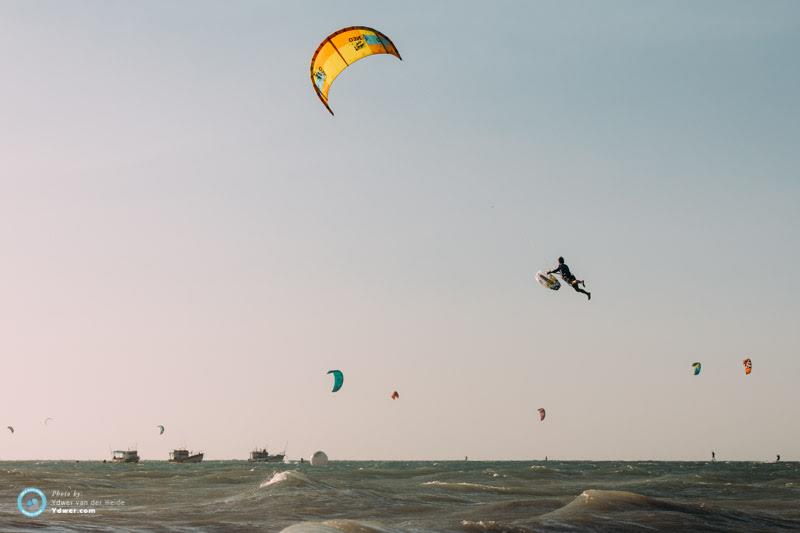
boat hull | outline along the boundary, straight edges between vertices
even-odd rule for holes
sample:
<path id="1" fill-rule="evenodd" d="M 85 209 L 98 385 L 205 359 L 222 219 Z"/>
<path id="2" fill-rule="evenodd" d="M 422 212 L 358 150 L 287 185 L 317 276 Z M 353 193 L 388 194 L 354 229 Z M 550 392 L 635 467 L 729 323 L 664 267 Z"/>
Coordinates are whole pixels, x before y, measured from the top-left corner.
<path id="1" fill-rule="evenodd" d="M 261 462 L 278 463 L 282 463 L 283 461 L 283 457 L 271 456 L 267 458 L 252 458 L 248 459 L 248 462 Z"/>
<path id="2" fill-rule="evenodd" d="M 177 459 L 173 458 L 168 461 L 171 463 L 177 463 L 181 464 L 186 463 L 198 463 L 202 462 L 204 456 L 203 452 L 198 454 L 194 454 L 184 458 L 179 458 Z"/>

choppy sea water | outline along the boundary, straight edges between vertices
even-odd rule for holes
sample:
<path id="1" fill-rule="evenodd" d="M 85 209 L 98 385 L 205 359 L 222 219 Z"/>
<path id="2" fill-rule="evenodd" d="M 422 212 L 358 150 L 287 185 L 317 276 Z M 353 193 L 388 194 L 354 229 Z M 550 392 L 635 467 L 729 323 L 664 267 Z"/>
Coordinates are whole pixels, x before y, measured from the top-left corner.
<path id="1" fill-rule="evenodd" d="M 409 532 L 504 532 L 630 531 L 800 531 L 800 463 L 575 462 L 334 462 L 323 468 L 297 464 L 253 464 L 242 461 L 213 461 L 195 465 L 180 465 L 146 461 L 138 465 L 105 464 L 97 462 L 0 462 L 0 531 L 80 532 L 87 531 L 270 531 L 334 533 Z M 17 508 L 17 495 L 26 487 L 40 488 L 49 500 L 43 513 L 34 519 L 23 516 Z M 53 513 L 54 509 L 95 510 L 92 514 Z"/>

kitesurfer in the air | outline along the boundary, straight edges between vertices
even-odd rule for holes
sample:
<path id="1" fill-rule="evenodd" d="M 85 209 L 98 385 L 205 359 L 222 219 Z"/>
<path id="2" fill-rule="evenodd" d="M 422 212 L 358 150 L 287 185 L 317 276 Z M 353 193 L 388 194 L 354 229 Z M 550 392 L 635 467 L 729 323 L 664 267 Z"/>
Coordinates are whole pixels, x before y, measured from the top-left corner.
<path id="1" fill-rule="evenodd" d="M 569 268 L 566 264 L 563 257 L 559 257 L 558 260 L 559 265 L 554 269 L 548 272 L 548 274 L 553 274 L 558 273 L 566 283 L 572 286 L 575 291 L 586 294 L 588 299 L 591 300 L 591 293 L 585 290 L 580 288 L 580 285 L 586 286 L 583 280 L 578 280 L 571 272 Z"/>

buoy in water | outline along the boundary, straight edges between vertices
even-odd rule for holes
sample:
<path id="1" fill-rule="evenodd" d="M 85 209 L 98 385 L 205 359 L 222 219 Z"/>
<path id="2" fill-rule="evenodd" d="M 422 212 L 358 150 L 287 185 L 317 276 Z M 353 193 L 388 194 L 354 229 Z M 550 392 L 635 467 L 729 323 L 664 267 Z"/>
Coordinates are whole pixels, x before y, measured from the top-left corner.
<path id="1" fill-rule="evenodd" d="M 328 456 L 322 451 L 316 451 L 312 456 L 309 463 L 313 466 L 323 466 L 327 465 L 328 461 Z"/>

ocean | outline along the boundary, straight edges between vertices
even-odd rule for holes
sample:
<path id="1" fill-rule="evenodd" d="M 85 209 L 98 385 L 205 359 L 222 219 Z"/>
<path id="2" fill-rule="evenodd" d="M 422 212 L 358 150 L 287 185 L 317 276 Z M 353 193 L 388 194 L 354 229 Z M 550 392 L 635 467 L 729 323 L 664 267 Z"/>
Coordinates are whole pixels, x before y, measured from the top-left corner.
<path id="1" fill-rule="evenodd" d="M 170 531 L 323 533 L 426 532 L 707 531 L 800 531 L 800 463 L 710 462 L 652 462 L 518 461 L 500 462 L 462 461 L 416 462 L 344 461 L 317 468 L 306 464 L 255 464 L 244 461 L 210 461 L 199 464 L 176 465 L 158 461 L 146 461 L 134 466 L 97 462 L 0 462 L 0 532 Z M 27 517 L 18 510 L 18 495 L 26 488 L 37 488 L 48 499 L 40 516 Z M 23 497 L 23 508 L 41 510 L 42 505 L 30 490 Z"/>

